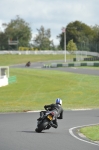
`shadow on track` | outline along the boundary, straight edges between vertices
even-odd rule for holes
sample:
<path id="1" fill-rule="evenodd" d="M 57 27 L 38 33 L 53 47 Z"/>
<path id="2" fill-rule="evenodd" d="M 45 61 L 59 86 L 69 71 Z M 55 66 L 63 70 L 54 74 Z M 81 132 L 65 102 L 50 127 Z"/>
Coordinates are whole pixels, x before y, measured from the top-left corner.
<path id="1" fill-rule="evenodd" d="M 30 133 L 36 133 L 38 132 L 32 131 L 17 131 L 19 132 Z M 47 132 L 39 132 L 42 133 L 49 133 Z"/>

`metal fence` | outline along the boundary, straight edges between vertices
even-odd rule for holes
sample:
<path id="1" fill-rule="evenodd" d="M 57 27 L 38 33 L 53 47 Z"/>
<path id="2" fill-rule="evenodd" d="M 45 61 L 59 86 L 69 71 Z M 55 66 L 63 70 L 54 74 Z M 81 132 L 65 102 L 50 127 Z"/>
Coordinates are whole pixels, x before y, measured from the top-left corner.
<path id="1" fill-rule="evenodd" d="M 86 51 L 95 52 L 99 52 L 99 43 L 91 43 L 83 42 L 81 43 L 75 45 L 77 45 L 77 49 L 82 51 L 82 50 Z"/>

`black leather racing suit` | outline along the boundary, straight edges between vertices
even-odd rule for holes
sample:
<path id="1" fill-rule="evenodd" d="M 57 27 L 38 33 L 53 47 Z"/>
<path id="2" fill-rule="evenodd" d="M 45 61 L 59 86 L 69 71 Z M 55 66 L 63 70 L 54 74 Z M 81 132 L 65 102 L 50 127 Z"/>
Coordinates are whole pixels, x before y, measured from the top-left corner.
<path id="1" fill-rule="evenodd" d="M 52 123 L 51 121 L 51 126 L 55 128 L 59 127 L 58 126 L 57 118 L 58 119 L 63 119 L 63 107 L 62 109 L 61 105 L 57 104 L 49 104 L 51 105 L 46 105 L 43 107 L 47 110 L 56 112 L 55 113 L 55 121 L 54 119 Z"/>

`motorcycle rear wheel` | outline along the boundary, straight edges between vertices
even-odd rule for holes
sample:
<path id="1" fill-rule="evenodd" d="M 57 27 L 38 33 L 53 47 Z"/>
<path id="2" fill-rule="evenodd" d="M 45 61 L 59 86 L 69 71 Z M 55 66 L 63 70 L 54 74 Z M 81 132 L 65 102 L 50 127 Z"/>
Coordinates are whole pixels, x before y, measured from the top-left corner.
<path id="1" fill-rule="evenodd" d="M 48 124 L 49 123 L 47 119 L 43 120 L 43 121 L 39 126 L 38 124 L 38 129 L 37 127 L 35 131 L 38 132 L 40 132 L 45 129 Z"/>

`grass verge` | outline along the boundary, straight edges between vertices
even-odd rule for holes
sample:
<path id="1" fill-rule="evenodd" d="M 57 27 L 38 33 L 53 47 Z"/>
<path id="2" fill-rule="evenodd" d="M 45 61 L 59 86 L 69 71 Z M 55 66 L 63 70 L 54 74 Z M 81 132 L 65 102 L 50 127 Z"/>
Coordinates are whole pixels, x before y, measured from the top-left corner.
<path id="1" fill-rule="evenodd" d="M 29 61 L 32 62 L 38 62 L 50 60 L 63 60 L 64 62 L 64 55 L 51 55 L 53 54 L 47 55 L 42 55 L 44 54 L 40 55 L 16 55 L 6 54 L 4 55 L 0 55 L 0 66 L 17 64 L 25 63 Z M 73 60 L 73 57 L 76 57 L 73 55 L 68 55 L 66 56 L 68 60 L 69 59 Z"/>
<path id="2" fill-rule="evenodd" d="M 26 69 L 17 69 L 14 68 L 10 69 L 10 75 L 16 75 L 17 77 L 17 82 L 4 87 L 0 88 L 0 112 L 24 111 L 28 110 L 32 110 L 43 109 L 43 105 L 50 103 L 53 103 L 56 98 L 59 97 L 63 100 L 63 105 L 64 109 L 68 109 L 87 108 L 99 108 L 99 81 L 99 77 L 97 76 L 92 76 L 77 74 L 69 73 L 58 71 L 46 70 Z"/>
<path id="3" fill-rule="evenodd" d="M 99 141 L 99 125 L 95 126 L 93 126 L 81 128 L 80 131 L 81 133 L 85 135 L 85 136 L 91 140 L 95 141 Z"/>

